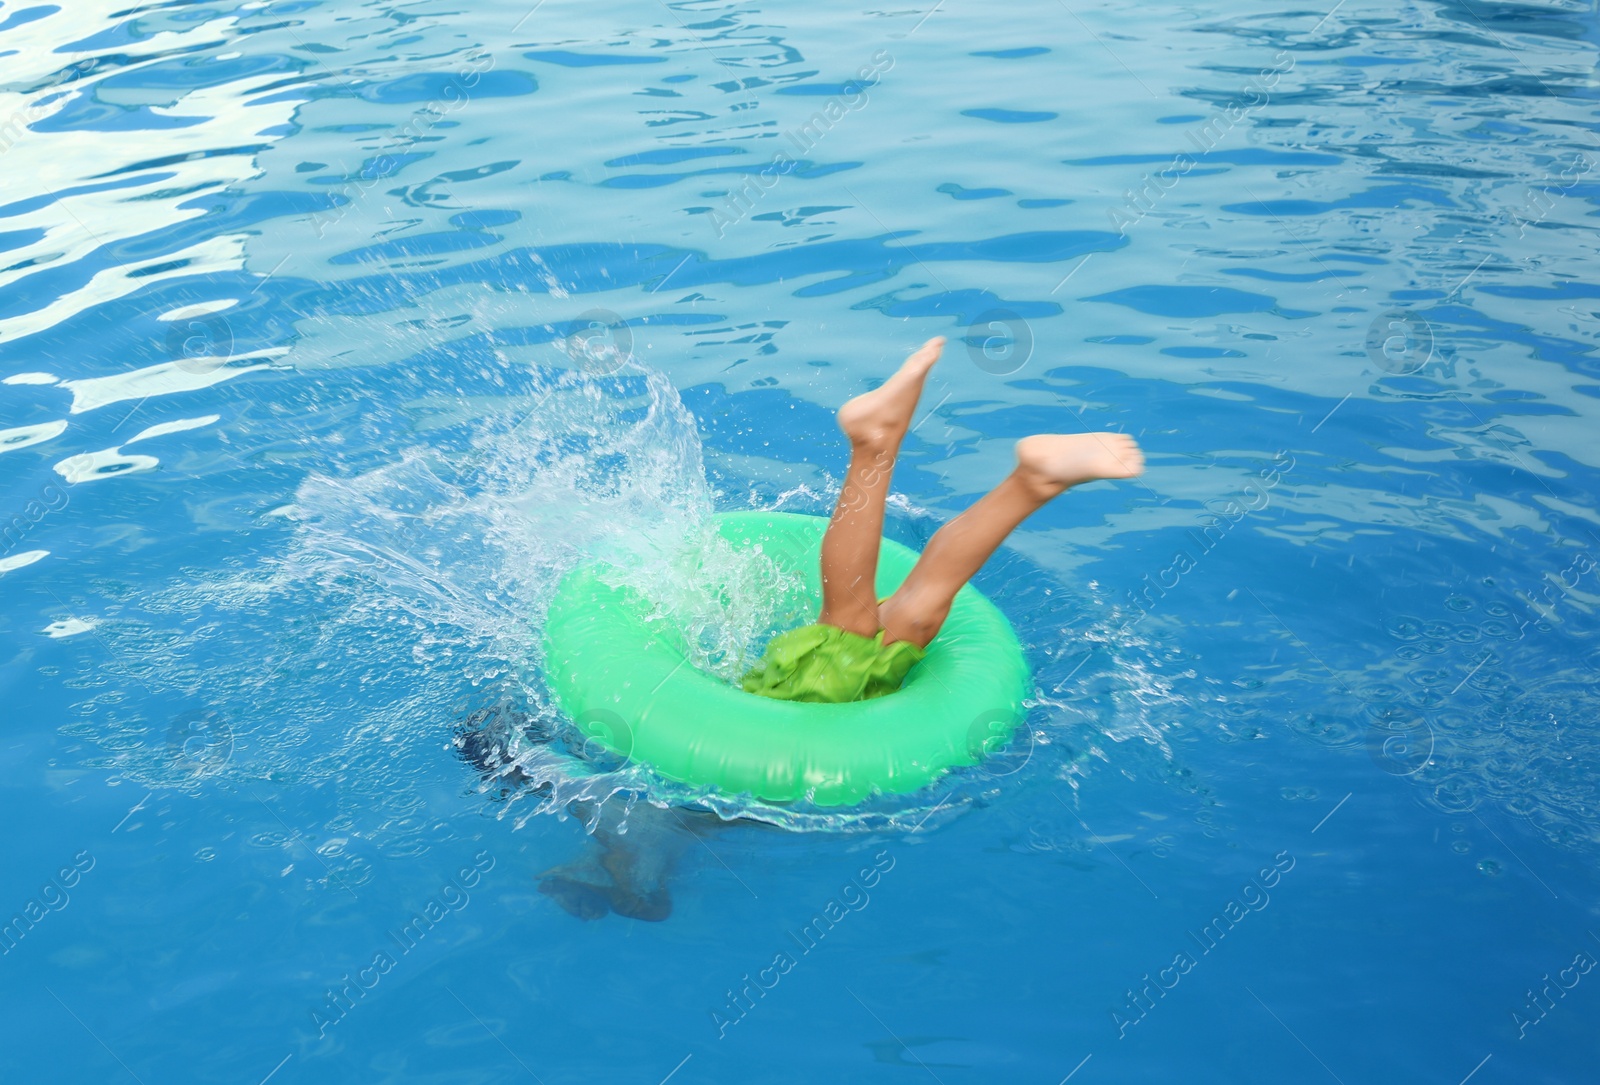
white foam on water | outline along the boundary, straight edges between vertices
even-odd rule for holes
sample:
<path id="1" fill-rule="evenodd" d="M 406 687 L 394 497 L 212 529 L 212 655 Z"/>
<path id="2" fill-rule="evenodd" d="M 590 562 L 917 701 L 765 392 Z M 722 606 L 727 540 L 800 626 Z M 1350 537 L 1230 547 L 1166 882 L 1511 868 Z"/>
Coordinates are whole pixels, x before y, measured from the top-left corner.
<path id="1" fill-rule="evenodd" d="M 46 550 L 29 550 L 0 558 L 0 575 L 31 565 L 49 555 L 50 551 Z"/>

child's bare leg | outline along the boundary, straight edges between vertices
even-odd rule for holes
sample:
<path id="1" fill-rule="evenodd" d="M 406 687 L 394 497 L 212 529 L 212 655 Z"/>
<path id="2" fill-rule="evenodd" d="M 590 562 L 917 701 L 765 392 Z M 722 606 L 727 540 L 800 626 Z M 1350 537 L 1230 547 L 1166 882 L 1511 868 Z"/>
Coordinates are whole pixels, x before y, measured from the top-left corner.
<path id="1" fill-rule="evenodd" d="M 1016 527 L 1029 515 L 1072 486 L 1096 480 L 1134 477 L 1142 473 L 1144 462 L 1141 450 L 1132 438 L 1115 432 L 1071 435 L 1035 435 L 1017 443 L 1018 466 L 1001 484 L 935 534 L 910 575 L 879 610 L 887 644 L 903 639 L 924 648 L 939 631 L 958 592 Z"/>
<path id="2" fill-rule="evenodd" d="M 894 462 L 913 415 L 927 373 L 939 356 L 945 339 L 936 336 L 916 351 L 882 387 L 847 402 L 838 413 L 839 426 L 851 441 L 851 460 L 843 488 L 821 548 L 823 603 L 819 621 L 870 638 L 880 629 L 875 582 L 885 505 Z"/>

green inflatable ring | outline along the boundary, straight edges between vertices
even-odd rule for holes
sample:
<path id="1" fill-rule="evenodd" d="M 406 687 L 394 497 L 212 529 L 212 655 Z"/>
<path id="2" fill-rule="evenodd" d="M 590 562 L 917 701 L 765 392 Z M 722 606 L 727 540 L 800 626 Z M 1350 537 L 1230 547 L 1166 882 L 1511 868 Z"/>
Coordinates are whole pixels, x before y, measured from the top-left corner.
<path id="1" fill-rule="evenodd" d="M 1022 702 L 1031 690 L 1031 675 L 1016 636 L 1005 616 L 970 584 L 959 593 L 942 630 L 897 693 L 845 705 L 789 702 L 752 695 L 685 664 L 684 652 L 645 624 L 648 605 L 635 592 L 605 584 L 597 566 L 587 564 L 564 577 L 549 607 L 545 635 L 546 672 L 557 703 L 583 733 L 617 755 L 646 764 L 664 777 L 689 785 L 747 794 L 772 803 L 806 799 L 822 807 L 851 806 L 879 793 L 910 793 L 928 785 L 952 767 L 974 765 L 1005 742 L 1023 715 Z M 824 518 L 772 512 L 738 512 L 715 517 L 718 533 L 737 547 L 759 546 L 781 566 L 803 575 L 810 597 L 820 602 L 819 546 L 828 521 Z M 912 569 L 918 554 L 901 544 L 883 540 L 876 588 L 880 598 L 890 594 Z"/>

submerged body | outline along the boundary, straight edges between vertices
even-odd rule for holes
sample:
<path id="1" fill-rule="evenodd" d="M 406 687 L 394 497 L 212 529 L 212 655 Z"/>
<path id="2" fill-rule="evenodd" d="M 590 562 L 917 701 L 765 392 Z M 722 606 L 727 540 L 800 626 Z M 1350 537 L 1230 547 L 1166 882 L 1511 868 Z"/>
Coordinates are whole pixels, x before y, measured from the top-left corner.
<path id="1" fill-rule="evenodd" d="M 629 808 L 614 802 L 574 803 L 568 812 L 590 825 L 588 841 L 578 859 L 541 873 L 538 889 L 571 915 L 590 922 L 611 913 L 647 921 L 663 921 L 671 915 L 672 903 L 668 882 L 684 852 L 700 833 L 711 831 L 722 822 L 712 815 L 658 808 L 642 801 Z M 473 712 L 462 724 L 454 743 L 461 758 L 478 770 L 486 782 L 500 786 L 502 796 L 514 788 L 539 787 L 509 756 L 504 741 L 509 730 L 524 732 L 529 720 L 521 711 L 507 704 Z"/>

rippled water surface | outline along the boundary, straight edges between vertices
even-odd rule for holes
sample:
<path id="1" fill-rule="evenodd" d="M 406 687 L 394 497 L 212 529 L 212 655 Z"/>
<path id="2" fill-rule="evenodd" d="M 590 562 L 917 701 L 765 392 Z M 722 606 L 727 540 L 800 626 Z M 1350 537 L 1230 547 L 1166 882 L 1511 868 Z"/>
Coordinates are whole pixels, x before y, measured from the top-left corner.
<path id="1" fill-rule="evenodd" d="M 899 8 L 721 3 L 142 3 L 0 4 L 0 717 L 0 808 L 12 822 L 0 869 L 5 1081 L 878 1082 L 1588 1081 L 1600 987 L 1600 700 L 1595 687 L 1599 571 L 1600 13 L 1579 0 L 1328 5 L 1244 11 L 1211 4 L 941 3 Z M 1038 431 L 1125 429 L 1149 454 L 1140 482 L 1083 488 L 1036 515 L 978 580 L 1019 629 L 1037 680 L 1025 730 L 999 758 L 914 795 L 838 812 L 689 793 L 586 753 L 542 683 L 542 612 L 565 570 L 600 555 L 657 597 L 701 667 L 733 679 L 767 631 L 805 617 L 760 557 L 706 550 L 705 517 L 747 507 L 826 513 L 846 461 L 832 413 L 931 334 L 950 338 L 897 471 L 889 534 L 917 545 L 1004 474 L 1015 438 Z M 651 823 L 707 809 L 675 867 L 669 920 L 576 919 L 537 890 L 539 876 L 618 830 L 649 852 Z M 518 772 L 487 784 L 457 754 L 457 730 L 492 707 Z"/>

